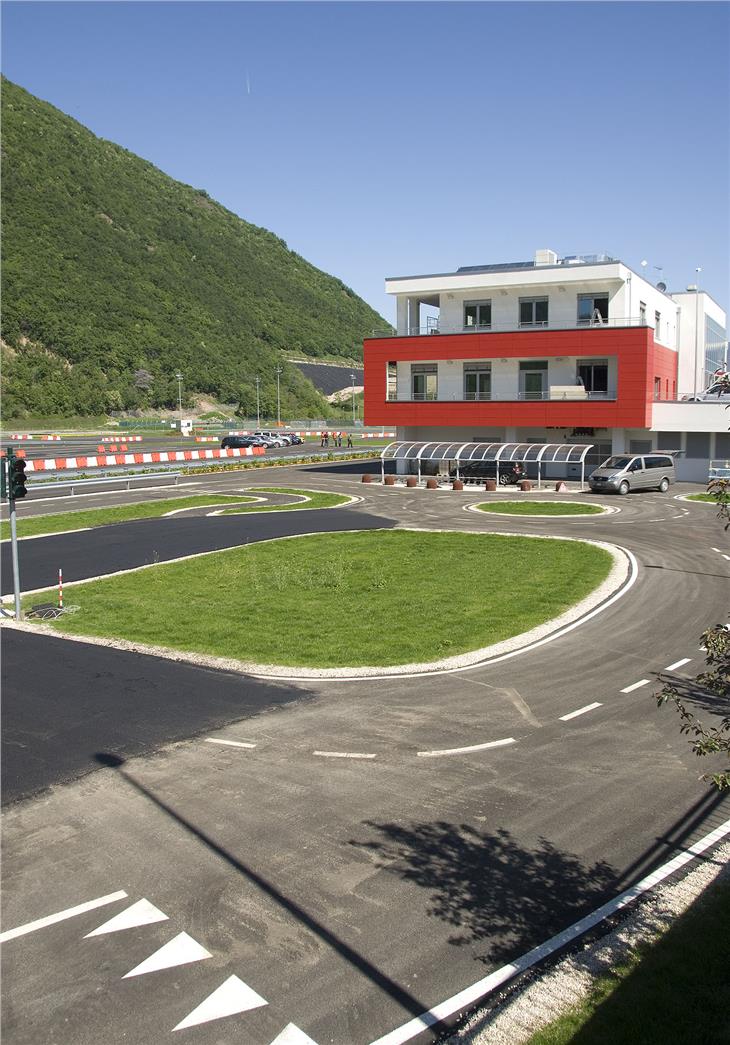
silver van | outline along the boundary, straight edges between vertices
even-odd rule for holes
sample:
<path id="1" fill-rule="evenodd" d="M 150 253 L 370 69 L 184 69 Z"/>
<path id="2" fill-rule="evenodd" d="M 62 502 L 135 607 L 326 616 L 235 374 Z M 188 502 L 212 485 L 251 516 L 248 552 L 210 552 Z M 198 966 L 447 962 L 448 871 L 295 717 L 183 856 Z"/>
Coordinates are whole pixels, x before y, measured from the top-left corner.
<path id="1" fill-rule="evenodd" d="M 625 496 L 630 490 L 649 489 L 656 489 L 663 493 L 676 481 L 674 462 L 672 456 L 657 453 L 642 455 L 625 454 L 612 456 L 589 475 L 589 485 L 593 492 L 617 492 Z"/>

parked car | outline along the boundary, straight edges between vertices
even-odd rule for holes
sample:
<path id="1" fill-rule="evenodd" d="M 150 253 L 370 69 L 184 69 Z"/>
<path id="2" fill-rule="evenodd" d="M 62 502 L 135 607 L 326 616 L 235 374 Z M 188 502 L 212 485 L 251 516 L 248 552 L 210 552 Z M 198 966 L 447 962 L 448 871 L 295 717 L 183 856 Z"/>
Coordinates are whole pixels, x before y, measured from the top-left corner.
<path id="1" fill-rule="evenodd" d="M 475 462 L 466 462 L 460 465 L 459 472 L 460 478 L 466 482 L 475 481 L 482 481 L 489 478 L 497 478 L 497 472 L 496 461 L 477 461 Z M 517 483 L 527 477 L 523 466 L 517 462 L 500 461 L 499 476 L 499 485 L 503 486 Z M 452 479 L 456 477 L 456 472 L 454 468 Z"/>
<path id="2" fill-rule="evenodd" d="M 684 401 L 703 402 L 717 402 L 730 403 L 730 381 L 726 380 L 720 380 L 715 382 L 703 392 L 699 393 L 695 396 L 691 395 L 684 397 Z"/>
<path id="3" fill-rule="evenodd" d="M 232 448 L 243 448 L 255 446 L 264 446 L 264 441 L 252 436 L 225 436 L 221 442 L 221 449 Z"/>
<path id="4" fill-rule="evenodd" d="M 623 495 L 628 494 L 630 490 L 645 489 L 656 489 L 664 493 L 676 479 L 674 461 L 669 455 L 651 454 L 640 456 L 627 454 L 613 456 L 592 472 L 589 478 L 590 489 L 595 492 L 616 492 Z"/>
<path id="5" fill-rule="evenodd" d="M 290 445 L 300 445 L 303 443 L 303 439 L 297 434 L 292 432 L 283 433 L 286 439 L 288 439 Z"/>
<path id="6" fill-rule="evenodd" d="M 268 447 L 283 447 L 286 443 L 279 432 L 268 430 L 257 430 L 253 435 L 263 440 Z"/>

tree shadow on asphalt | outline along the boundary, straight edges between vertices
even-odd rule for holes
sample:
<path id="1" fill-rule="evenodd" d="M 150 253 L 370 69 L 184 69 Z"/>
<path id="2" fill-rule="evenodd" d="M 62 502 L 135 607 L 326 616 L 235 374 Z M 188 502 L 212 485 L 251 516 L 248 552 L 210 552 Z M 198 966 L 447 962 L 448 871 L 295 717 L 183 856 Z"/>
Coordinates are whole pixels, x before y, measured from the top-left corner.
<path id="1" fill-rule="evenodd" d="M 669 686 L 676 692 L 678 697 L 688 706 L 688 710 L 705 713 L 720 717 L 730 715 L 730 698 L 722 696 L 699 684 L 696 678 L 683 678 L 669 674 L 658 674 L 656 678 L 660 687 Z"/>
<path id="2" fill-rule="evenodd" d="M 474 948 L 476 958 L 486 963 L 510 961 L 565 929 L 642 879 L 656 866 L 687 850 L 693 840 L 718 827 L 727 814 L 727 796 L 709 787 L 668 828 L 651 840 L 638 857 L 620 871 L 604 860 L 589 864 L 541 836 L 533 848 L 520 843 L 509 830 L 481 831 L 470 825 L 445 822 L 400 824 L 366 821 L 363 826 L 379 833 L 380 838 L 363 841 L 351 840 L 350 844 L 373 854 L 378 867 L 431 892 L 426 913 L 454 927 L 449 944 Z"/>
<path id="3" fill-rule="evenodd" d="M 522 953 L 555 934 L 615 894 L 619 874 L 609 863 L 601 860 L 587 866 L 577 855 L 562 850 L 543 837 L 533 849 L 520 844 L 507 828 L 482 832 L 467 824 L 454 824 L 443 821 L 405 825 L 367 821 L 365 826 L 381 833 L 382 839 L 350 843 L 373 854 L 381 868 L 432 892 L 426 912 L 454 927 L 455 931 L 448 941 L 453 945 L 477 947 L 479 960 L 491 963 Z"/>

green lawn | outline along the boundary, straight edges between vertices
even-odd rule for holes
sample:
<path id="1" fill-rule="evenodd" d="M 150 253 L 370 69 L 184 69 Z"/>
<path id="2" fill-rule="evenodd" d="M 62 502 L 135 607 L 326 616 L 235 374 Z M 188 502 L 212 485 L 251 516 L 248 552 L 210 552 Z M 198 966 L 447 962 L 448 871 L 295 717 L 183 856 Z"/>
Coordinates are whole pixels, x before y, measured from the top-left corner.
<path id="1" fill-rule="evenodd" d="M 373 531 L 362 533 L 331 533 L 256 544 L 67 588 L 66 602 L 81 608 L 53 626 L 70 633 L 113 637 L 264 663 L 324 667 L 344 665 L 382 665 L 429 661 L 486 646 L 525 631 L 557 615 L 593 590 L 608 574 L 613 560 L 606 551 L 584 542 L 473 534 Z M 28 604 L 44 601 L 45 595 L 34 595 Z"/>
<path id="2" fill-rule="evenodd" d="M 687 500 L 718 504 L 717 497 L 706 493 L 699 494 L 685 495 Z"/>
<path id="3" fill-rule="evenodd" d="M 584 1003 L 570 1010 L 553 1023 L 531 1037 L 525 1045 L 685 1045 L 727 1045 L 730 1039 L 730 882 L 726 879 L 713 886 L 657 941 L 632 954 L 629 960 L 595 982 L 591 993 Z"/>
<path id="4" fill-rule="evenodd" d="M 152 501 L 129 505 L 122 505 L 110 508 L 90 509 L 23 518 L 18 518 L 17 525 L 19 537 L 56 533 L 89 527 L 94 527 L 147 518 L 157 518 L 177 509 L 245 503 L 251 500 L 250 496 L 232 496 L 211 494 Z M 9 523 L 3 522 L 0 526 L 0 535 L 4 540 L 10 537 Z"/>
<path id="5" fill-rule="evenodd" d="M 292 495 L 309 498 L 306 502 L 298 501 L 290 504 L 276 505 L 269 505 L 255 504 L 248 507 L 225 509 L 221 514 L 225 515 L 264 512 L 300 510 L 336 507 L 350 503 L 350 496 L 289 488 L 270 488 L 258 487 L 251 490 L 251 493 L 268 493 Z"/>
<path id="6" fill-rule="evenodd" d="M 546 502 L 503 501 L 499 502 L 480 503 L 474 507 L 484 512 L 525 516 L 557 516 L 603 514 L 603 509 L 596 505 L 572 503 Z"/>

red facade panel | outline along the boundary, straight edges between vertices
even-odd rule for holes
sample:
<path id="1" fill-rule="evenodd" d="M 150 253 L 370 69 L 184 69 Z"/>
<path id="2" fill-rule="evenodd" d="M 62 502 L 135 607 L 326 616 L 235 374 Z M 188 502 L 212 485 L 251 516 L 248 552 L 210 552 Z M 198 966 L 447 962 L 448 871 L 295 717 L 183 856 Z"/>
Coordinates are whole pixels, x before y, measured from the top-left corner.
<path id="1" fill-rule="evenodd" d="M 651 328 L 591 328 L 576 330 L 421 336 L 368 339 L 364 345 L 365 380 L 364 415 L 366 424 L 393 426 L 504 426 L 628 428 L 646 428 L 651 426 L 651 404 L 655 397 L 655 378 L 660 377 L 662 398 L 668 381 L 670 392 L 677 373 L 677 353 L 654 343 Z M 617 397 L 615 401 L 500 401 L 478 402 L 448 401 L 422 402 L 387 402 L 386 397 L 386 367 L 388 362 L 463 360 L 554 358 L 560 356 L 615 357 L 617 361 Z"/>

